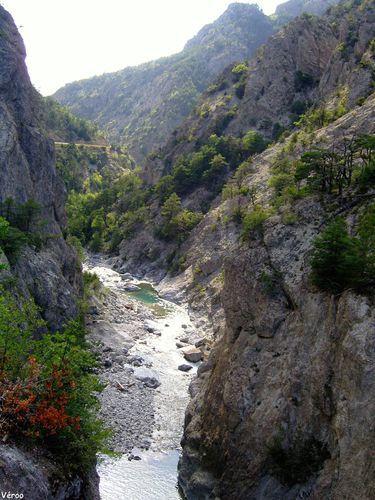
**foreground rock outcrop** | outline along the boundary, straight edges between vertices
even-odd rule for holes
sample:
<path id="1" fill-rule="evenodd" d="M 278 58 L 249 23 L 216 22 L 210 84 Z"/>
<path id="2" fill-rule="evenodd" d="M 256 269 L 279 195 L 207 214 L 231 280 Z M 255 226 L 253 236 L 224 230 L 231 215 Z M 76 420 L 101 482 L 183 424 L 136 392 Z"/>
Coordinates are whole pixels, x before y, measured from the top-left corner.
<path id="1" fill-rule="evenodd" d="M 218 342 L 197 384 L 199 392 L 187 411 L 183 461 L 179 474 L 188 498 L 206 498 L 213 490 L 219 498 L 265 498 L 269 499 L 296 498 L 303 491 L 308 491 L 311 498 L 372 498 L 375 491 L 372 449 L 368 446 L 373 427 L 374 361 L 374 338 L 375 310 L 369 298 L 348 292 L 339 297 L 316 293 L 308 284 L 308 255 L 312 238 L 321 223 L 321 211 L 318 205 L 309 207 L 309 218 L 296 230 L 283 228 L 280 223 L 273 224 L 266 231 L 263 243 L 255 244 L 226 262 L 223 301 L 225 316 L 225 333 Z M 299 432 L 305 440 L 313 438 L 327 446 L 330 455 L 318 477 L 312 477 L 308 484 L 287 488 L 270 476 L 267 466 L 270 444 L 280 432 L 290 444 Z M 262 282 L 261 277 L 265 270 L 277 276 L 270 290 Z M 215 481 L 200 480 L 200 476 L 206 469 L 219 484 L 214 490 Z M 308 207 L 300 207 L 302 216 Z"/>
<path id="2" fill-rule="evenodd" d="M 77 475 L 68 477 L 62 473 L 60 464 L 55 463 L 52 456 L 46 455 L 44 450 L 35 447 L 31 449 L 24 449 L 11 445 L 2 445 L 0 448 L 0 458 L 1 462 L 0 473 L 0 483 L 2 492 L 10 493 L 16 495 L 23 495 L 23 498 L 30 500 L 45 500 L 49 499 L 60 500 L 77 500 L 83 498 L 93 500 L 99 500 L 99 495 L 97 491 L 98 478 L 94 472 L 91 477 L 86 477 L 85 481 Z"/>

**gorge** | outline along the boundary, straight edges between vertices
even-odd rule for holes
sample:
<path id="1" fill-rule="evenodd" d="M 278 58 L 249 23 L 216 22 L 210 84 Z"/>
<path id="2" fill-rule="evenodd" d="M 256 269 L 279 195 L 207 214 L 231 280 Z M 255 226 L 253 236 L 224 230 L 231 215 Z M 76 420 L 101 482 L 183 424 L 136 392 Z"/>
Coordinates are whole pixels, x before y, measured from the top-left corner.
<path id="1" fill-rule="evenodd" d="M 218 21 L 202 29 L 180 54 L 138 67 L 67 85 L 53 96 L 61 103 L 42 98 L 31 85 L 24 62 L 25 48 L 10 15 L 0 6 L 0 371 L 1 403 L 0 490 L 27 493 L 29 499 L 223 499 L 372 499 L 375 495 L 374 467 L 375 265 L 375 9 L 373 0 L 291 2 L 277 8 L 276 16 L 266 16 L 254 5 L 233 3 Z M 31 335 L 23 353 L 18 353 L 29 315 Z M 101 460 L 107 447 L 123 456 Z M 51 429 L 53 412 L 61 412 Z"/>

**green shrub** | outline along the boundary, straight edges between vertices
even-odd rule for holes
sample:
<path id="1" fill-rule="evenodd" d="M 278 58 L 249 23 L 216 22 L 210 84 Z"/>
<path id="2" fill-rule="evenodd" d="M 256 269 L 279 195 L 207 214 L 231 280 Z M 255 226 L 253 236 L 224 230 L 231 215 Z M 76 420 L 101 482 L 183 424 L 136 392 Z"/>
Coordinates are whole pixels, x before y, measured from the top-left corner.
<path id="1" fill-rule="evenodd" d="M 37 250 L 41 249 L 47 238 L 52 238 L 52 235 L 43 234 L 42 229 L 46 222 L 41 219 L 41 207 L 38 203 L 31 199 L 23 204 L 18 204 L 13 199 L 9 198 L 0 203 L 0 217 L 3 221 L 3 233 L 0 237 L 0 246 L 12 264 L 16 261 L 23 246 L 27 244 Z"/>
<path id="2" fill-rule="evenodd" d="M 76 236 L 68 235 L 66 240 L 68 244 L 74 248 L 80 260 L 80 262 L 84 262 L 85 258 L 85 254 L 83 246 L 81 242 Z"/>
<path id="3" fill-rule="evenodd" d="M 364 166 L 361 171 L 357 178 L 357 180 L 360 190 L 363 192 L 367 191 L 370 188 L 375 186 L 375 161 L 365 166 Z"/>
<path id="4" fill-rule="evenodd" d="M 249 130 L 245 135 L 242 140 L 242 144 L 245 151 L 248 155 L 254 155 L 252 154 L 260 153 L 266 149 L 267 144 L 262 135 L 253 130 Z"/>
<path id="5" fill-rule="evenodd" d="M 47 333 L 45 323 L 40 319 L 35 304 L 0 289 L 0 392 L 2 396 L 0 435 L 3 439 L 7 435 L 20 439 L 31 439 L 42 444 L 58 458 L 67 470 L 74 470 L 90 467 L 95 463 L 96 453 L 103 447 L 105 438 L 108 434 L 96 416 L 98 402 L 94 393 L 101 390 L 101 385 L 92 373 L 96 361 L 85 349 L 83 328 L 79 323 L 73 322 L 61 333 Z M 40 332 L 44 330 L 44 335 L 40 338 Z"/>
<path id="6" fill-rule="evenodd" d="M 282 213 L 282 220 L 283 224 L 288 225 L 293 225 L 297 223 L 298 222 L 298 218 L 296 214 L 290 211 L 289 211 Z"/>
<path id="7" fill-rule="evenodd" d="M 354 277 L 356 270 L 348 266 L 349 262 L 347 258 L 355 253 L 355 249 L 352 241 L 348 234 L 345 222 L 341 217 L 330 224 L 320 236 L 318 236 L 314 242 L 314 252 L 311 261 L 312 275 L 311 275 L 313 283 L 321 289 L 327 291 L 335 293 L 342 291 L 346 286 Z"/>
<path id="8" fill-rule="evenodd" d="M 12 227 L 8 221 L 2 217 L 0 217 L 0 248 L 6 256 L 11 263 L 15 263 L 20 252 L 23 246 L 27 244 L 28 240 L 27 236 L 21 231 L 18 228 Z"/>
<path id="9" fill-rule="evenodd" d="M 275 293 L 277 281 L 275 276 L 273 274 L 263 270 L 260 276 L 260 282 L 264 291 L 268 296 L 272 296 Z"/>
<path id="10" fill-rule="evenodd" d="M 89 271 L 84 271 L 83 274 L 84 293 L 84 297 L 86 300 L 93 296 L 93 295 L 98 294 L 102 286 L 100 279 L 97 274 Z"/>
<path id="11" fill-rule="evenodd" d="M 354 237 L 349 236 L 344 218 L 338 218 L 330 224 L 314 241 L 314 250 L 311 260 L 312 273 L 311 277 L 314 284 L 322 290 L 332 293 L 338 293 L 350 288 L 361 291 L 372 287 L 375 282 L 375 205 L 371 205 L 359 222 L 358 235 Z"/>
<path id="12" fill-rule="evenodd" d="M 237 83 L 234 85 L 235 93 L 238 99 L 242 99 L 244 96 L 246 88 L 246 80 L 241 78 L 241 80 Z"/>
<path id="13" fill-rule="evenodd" d="M 291 112 L 294 113 L 299 116 L 306 112 L 308 105 L 307 101 L 297 100 L 293 102 L 291 108 Z"/>
<path id="14" fill-rule="evenodd" d="M 246 63 L 238 63 L 240 64 L 236 64 L 232 69 L 232 73 L 235 74 L 241 74 L 248 71 L 249 68 L 248 67 Z"/>
<path id="15" fill-rule="evenodd" d="M 274 123 L 272 130 L 272 139 L 276 141 L 277 141 L 284 132 L 285 131 L 285 127 L 283 127 L 280 123 L 276 122 L 277 123 Z"/>
<path id="16" fill-rule="evenodd" d="M 232 69 L 232 74 L 235 80 L 236 81 L 237 81 L 247 73 L 249 69 L 246 63 L 238 63 L 240 64 L 235 64 Z"/>
<path id="17" fill-rule="evenodd" d="M 283 191 L 286 188 L 293 185 L 294 183 L 294 179 L 292 175 L 287 173 L 279 173 L 279 174 L 272 176 L 269 181 L 269 186 L 275 189 L 276 195 L 280 195 Z"/>
<path id="18" fill-rule="evenodd" d="M 303 90 L 314 85 L 315 82 L 313 77 L 309 74 L 301 72 L 303 71 L 298 70 L 295 74 L 295 80 L 294 82 L 296 91 L 298 92 Z"/>
<path id="19" fill-rule="evenodd" d="M 223 134 L 223 133 L 226 128 L 236 115 L 237 114 L 237 110 L 235 108 L 217 116 L 214 121 L 213 128 L 213 133 L 219 136 Z"/>
<path id="20" fill-rule="evenodd" d="M 245 215 L 242 220 L 242 233 L 241 235 L 242 239 L 250 239 L 253 235 L 258 234 L 262 232 L 264 222 L 270 217 L 270 211 L 258 205 L 254 209 L 253 211 Z"/>

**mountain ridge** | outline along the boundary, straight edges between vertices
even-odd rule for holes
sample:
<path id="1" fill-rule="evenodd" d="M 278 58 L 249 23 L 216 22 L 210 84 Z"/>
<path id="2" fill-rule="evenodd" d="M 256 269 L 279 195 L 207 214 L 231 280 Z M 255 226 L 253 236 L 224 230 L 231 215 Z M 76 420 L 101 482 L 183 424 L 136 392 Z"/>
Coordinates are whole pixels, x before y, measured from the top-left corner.
<path id="1" fill-rule="evenodd" d="M 213 76 L 232 61 L 246 59 L 267 37 L 272 32 L 273 28 L 267 17 L 255 6 L 246 6 L 247 20 L 253 19 L 256 26 L 255 40 L 247 40 L 244 30 L 236 26 L 229 30 L 232 36 L 228 36 L 228 28 L 225 14 L 216 23 L 215 28 L 205 40 L 205 46 L 193 45 L 176 54 L 134 67 L 126 68 L 120 71 L 67 85 L 54 94 L 54 98 L 71 109 L 77 115 L 95 121 L 100 128 L 105 129 L 114 141 L 129 145 L 130 153 L 140 162 L 156 147 L 164 141 L 164 137 L 170 133 L 190 111 L 196 102 L 199 95 L 209 83 Z M 227 34 L 222 38 L 219 27 Z"/>
<path id="2" fill-rule="evenodd" d="M 138 162 L 143 162 L 146 156 L 165 142 L 165 138 L 174 130 L 191 111 L 198 101 L 199 96 L 220 71 L 232 63 L 243 61 L 251 57 L 254 52 L 280 25 L 277 20 L 263 14 L 256 5 L 234 3 L 214 22 L 202 28 L 197 35 L 187 42 L 182 52 L 147 63 L 65 85 L 54 94 L 54 98 L 71 109 L 77 115 L 94 121 L 99 127 L 108 132 L 111 140 L 128 146 L 130 152 Z"/>

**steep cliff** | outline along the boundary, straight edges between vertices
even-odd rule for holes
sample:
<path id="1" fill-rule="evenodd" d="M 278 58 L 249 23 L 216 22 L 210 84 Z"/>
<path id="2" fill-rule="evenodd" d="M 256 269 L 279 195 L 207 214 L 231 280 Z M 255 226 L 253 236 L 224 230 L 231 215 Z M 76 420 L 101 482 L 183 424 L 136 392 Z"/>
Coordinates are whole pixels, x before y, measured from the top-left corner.
<path id="1" fill-rule="evenodd" d="M 284 140 L 278 128 L 285 126 L 285 135 L 303 129 L 305 147 L 313 139 L 315 130 L 361 105 L 371 92 L 375 65 L 371 40 L 375 37 L 373 21 L 374 9 L 373 3 L 364 3 L 350 11 L 339 6 L 327 17 L 302 16 L 294 20 L 268 41 L 241 71 L 239 77 L 232 65 L 221 75 L 211 90 L 204 94 L 199 105 L 184 123 L 170 138 L 166 145 L 150 157 L 141 175 L 152 192 L 147 202 L 148 215 L 139 222 L 131 235 L 125 237 L 119 247 L 120 258 L 129 269 L 137 268 L 140 273 L 151 271 L 160 276 L 166 267 L 180 270 L 186 268 L 186 256 L 193 245 L 159 237 L 154 227 L 163 224 L 162 206 L 168 193 L 176 192 L 181 198 L 183 208 L 204 213 L 211 209 L 212 226 L 218 225 L 213 214 L 218 201 L 215 197 L 219 191 L 215 186 L 215 176 L 211 183 L 206 180 L 213 154 L 224 155 L 223 169 L 217 173 L 216 181 L 223 184 L 249 155 L 244 143 L 247 133 L 253 131 L 269 140 Z M 244 79 L 245 86 L 243 95 L 235 95 L 239 80 Z M 185 188 L 190 182 L 192 189 Z M 224 88 L 219 88 L 224 81 Z"/>
<path id="2" fill-rule="evenodd" d="M 39 97 L 31 86 L 24 61 L 25 55 L 24 45 L 10 16 L 5 10 L 0 9 L 0 49 L 2 56 L 0 68 L 0 120 L 1 124 L 0 137 L 0 203 L 12 198 L 15 205 L 21 205 L 31 199 L 40 206 L 39 219 L 42 225 L 40 231 L 45 243 L 39 250 L 29 245 L 23 249 L 22 253 L 11 265 L 11 273 L 18 281 L 18 286 L 27 297 L 30 293 L 35 299 L 52 328 L 58 328 L 69 319 L 77 315 L 76 297 L 81 287 L 81 281 L 78 262 L 74 253 L 64 240 L 62 232 L 65 224 L 65 215 L 64 206 L 66 197 L 62 181 L 57 177 L 55 167 L 55 156 L 53 142 L 42 133 L 38 118 L 40 114 Z"/>
<path id="3" fill-rule="evenodd" d="M 2 228 L 0 247 L 1 260 L 0 283 L 3 303 L 9 296 L 33 298 L 39 307 L 35 314 L 41 314 L 51 331 L 59 329 L 70 320 L 78 316 L 77 300 L 81 297 L 81 266 L 75 253 L 63 237 L 66 219 L 65 210 L 66 193 L 62 181 L 56 174 L 54 144 L 44 133 L 41 118 L 40 97 L 31 85 L 24 62 L 25 50 L 22 40 L 10 15 L 0 6 L 0 212 Z M 13 423 L 21 428 L 20 432 L 8 433 L 6 423 L 9 416 L 4 406 L 13 389 L 4 366 L 12 358 L 2 330 L 2 409 L 2 442 L 0 448 L 0 482 L 3 495 L 6 491 L 37 500 L 47 498 L 97 498 L 97 478 L 78 473 L 72 474 L 57 461 L 52 452 L 26 438 L 21 425 L 14 416 Z M 14 332 L 10 324 L 6 332 L 10 337 Z M 17 382 L 24 380 L 21 373 L 17 373 Z M 11 220 L 9 231 L 3 230 Z M 15 391 L 13 405 L 18 404 Z M 27 358 L 27 351 L 20 353 Z M 29 389 L 33 382 L 29 381 Z"/>
<path id="4" fill-rule="evenodd" d="M 340 214 L 353 229 L 366 208 L 375 198 L 374 189 L 369 186 L 366 195 L 351 190 L 344 198 L 311 196 L 282 207 L 264 223 L 263 228 L 249 240 L 241 238 L 241 230 L 232 221 L 226 228 L 218 221 L 229 220 L 236 200 L 227 200 L 211 211 L 194 231 L 188 243 L 190 250 L 186 266 L 201 270 L 194 278 L 206 295 L 198 301 L 211 307 L 211 319 L 217 340 L 207 361 L 198 369 L 198 378 L 191 386 L 192 401 L 186 413 L 183 457 L 180 463 L 180 483 L 187 498 L 258 499 L 290 499 L 307 497 L 317 499 L 361 498 L 371 499 L 375 492 L 373 459 L 372 454 L 374 374 L 374 328 L 375 312 L 373 295 L 355 293 L 352 289 L 336 295 L 320 292 L 310 280 L 313 241 L 327 223 Z M 375 99 L 371 96 L 364 104 L 326 127 L 316 131 L 313 145 L 331 147 L 354 135 L 374 133 Z M 284 147 L 290 151 L 288 159 L 291 164 L 307 147 L 299 143 L 296 149 L 289 148 L 289 141 L 268 150 L 253 160 L 252 170 L 242 185 L 257 189 L 258 202 L 268 206 L 272 196 L 267 183 Z M 223 265 L 225 282 L 218 302 L 218 269 Z M 285 216 L 291 208 L 295 216 L 291 221 Z M 221 227 L 213 230 L 213 223 Z"/>

